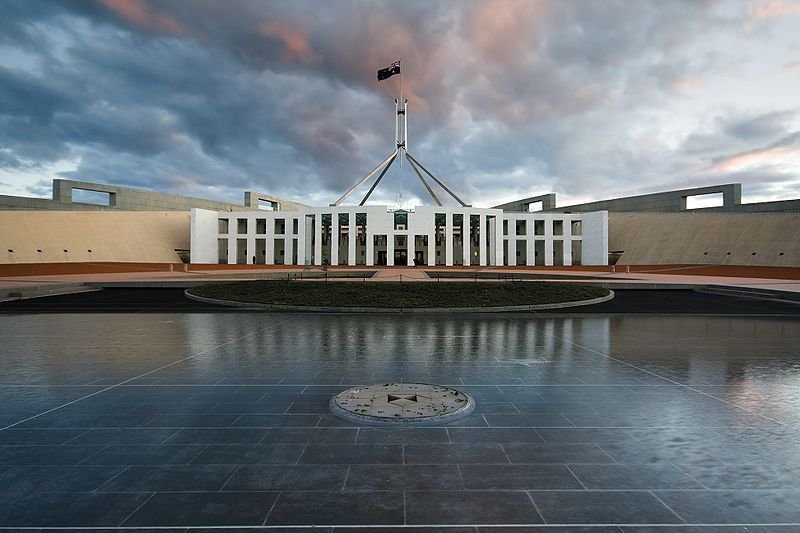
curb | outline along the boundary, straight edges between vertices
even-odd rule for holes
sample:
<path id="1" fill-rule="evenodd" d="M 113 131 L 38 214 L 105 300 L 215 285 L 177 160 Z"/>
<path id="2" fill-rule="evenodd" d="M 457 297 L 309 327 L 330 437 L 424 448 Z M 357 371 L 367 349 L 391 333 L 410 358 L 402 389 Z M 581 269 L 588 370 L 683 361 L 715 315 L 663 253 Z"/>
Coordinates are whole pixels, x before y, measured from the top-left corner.
<path id="1" fill-rule="evenodd" d="M 242 302 L 203 297 L 191 294 L 187 288 L 183 294 L 188 298 L 199 302 L 243 309 L 276 312 L 303 312 L 326 313 L 387 313 L 402 314 L 425 313 L 492 313 L 515 312 L 533 312 L 544 310 L 560 309 L 598 304 L 614 299 L 614 291 L 610 290 L 608 295 L 601 297 L 587 300 L 545 304 L 513 306 L 473 307 L 439 308 L 382 308 L 360 307 L 332 307 L 296 306 Z"/>

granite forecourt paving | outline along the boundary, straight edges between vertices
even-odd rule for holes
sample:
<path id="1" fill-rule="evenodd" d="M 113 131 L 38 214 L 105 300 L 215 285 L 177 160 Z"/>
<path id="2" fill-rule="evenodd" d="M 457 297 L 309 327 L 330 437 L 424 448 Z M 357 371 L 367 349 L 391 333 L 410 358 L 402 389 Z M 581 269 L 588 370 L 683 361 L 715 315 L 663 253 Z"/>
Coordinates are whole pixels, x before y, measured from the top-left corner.
<path id="1" fill-rule="evenodd" d="M 136 302 L 109 292 L 0 306 L 0 528 L 31 531 L 66 528 L 184 531 L 241 531 L 302 526 L 324 531 L 365 531 L 364 526 L 392 526 L 478 532 L 522 525 L 548 532 L 784 532 L 800 530 L 800 314 L 798 306 L 756 303 L 728 297 L 664 294 L 665 301 L 622 295 L 623 314 L 614 312 L 613 303 L 596 312 L 540 316 L 527 314 L 378 316 L 256 313 L 174 305 L 153 293 Z M 475 402 L 475 411 L 461 419 L 424 427 L 374 427 L 336 417 L 328 411 L 331 397 L 351 387 L 387 382 L 440 384 L 467 393 Z M 665 309 L 682 309 L 680 302 L 699 302 L 692 312 L 663 314 Z"/>

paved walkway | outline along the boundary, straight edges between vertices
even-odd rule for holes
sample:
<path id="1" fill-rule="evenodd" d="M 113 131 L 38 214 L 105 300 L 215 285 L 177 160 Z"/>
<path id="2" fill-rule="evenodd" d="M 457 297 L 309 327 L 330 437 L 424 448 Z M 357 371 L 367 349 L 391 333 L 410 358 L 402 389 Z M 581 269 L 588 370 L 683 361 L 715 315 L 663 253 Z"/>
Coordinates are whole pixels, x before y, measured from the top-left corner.
<path id="1" fill-rule="evenodd" d="M 555 267 L 551 268 L 443 267 L 332 267 L 327 269 L 328 274 L 364 272 L 377 272 L 368 281 L 457 281 L 472 280 L 469 274 L 498 276 L 510 275 L 522 277 L 542 276 L 542 279 L 556 280 L 561 276 L 570 276 L 563 281 L 578 282 L 600 282 L 625 287 L 641 285 L 650 286 L 673 285 L 677 287 L 715 285 L 786 291 L 800 294 L 800 268 L 718 267 L 688 266 L 636 267 L 618 267 L 612 271 L 612 267 Z M 259 279 L 301 274 L 315 276 L 323 275 L 322 267 L 285 267 L 246 265 L 163 265 L 85 264 L 82 272 L 75 264 L 57 264 L 48 269 L 40 268 L 47 265 L 32 265 L 31 272 L 43 272 L 32 276 L 27 273 L 24 265 L 0 265 L 0 289 L 10 290 L 41 285 L 57 284 L 137 282 L 162 283 Z M 426 272 L 434 271 L 466 274 L 467 278 L 430 278 Z M 357 276 L 357 281 L 364 281 L 363 277 Z"/>

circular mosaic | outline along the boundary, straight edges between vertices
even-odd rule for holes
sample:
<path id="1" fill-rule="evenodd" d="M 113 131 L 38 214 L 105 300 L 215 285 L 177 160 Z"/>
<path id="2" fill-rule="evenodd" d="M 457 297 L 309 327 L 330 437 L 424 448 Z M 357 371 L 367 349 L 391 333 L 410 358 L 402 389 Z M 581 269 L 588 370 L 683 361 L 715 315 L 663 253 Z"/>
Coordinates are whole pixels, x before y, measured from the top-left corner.
<path id="1" fill-rule="evenodd" d="M 445 423 L 467 415 L 474 410 L 475 404 L 471 397 L 465 393 L 449 387 L 419 383 L 385 383 L 350 388 L 334 396 L 330 401 L 331 411 L 336 415 L 355 422 L 377 425 L 427 425 Z"/>

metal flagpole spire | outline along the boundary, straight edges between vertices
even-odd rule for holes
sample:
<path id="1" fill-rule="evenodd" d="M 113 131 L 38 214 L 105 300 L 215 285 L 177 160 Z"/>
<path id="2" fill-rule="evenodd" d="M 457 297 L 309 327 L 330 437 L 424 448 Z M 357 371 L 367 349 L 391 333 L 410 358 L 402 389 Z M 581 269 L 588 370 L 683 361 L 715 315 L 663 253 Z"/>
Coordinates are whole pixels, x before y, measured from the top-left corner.
<path id="1" fill-rule="evenodd" d="M 400 73 L 400 98 L 395 100 L 396 109 L 395 118 L 395 149 L 389 156 L 355 184 L 331 206 L 338 206 L 360 187 L 380 171 L 379 175 L 359 205 L 363 206 L 381 181 L 395 160 L 399 157 L 402 167 L 404 155 L 409 165 L 420 180 L 437 205 L 442 206 L 441 202 L 430 185 L 423 176 L 423 172 L 460 204 L 465 207 L 469 207 L 449 188 L 408 152 L 408 112 L 407 108 L 408 102 L 404 97 L 403 78 L 403 71 L 400 65 L 401 59 L 387 67 L 378 71 L 378 82 L 396 74 Z M 401 114 L 403 118 L 402 125 L 400 120 Z M 402 184 L 400 197 L 402 197 Z"/>

